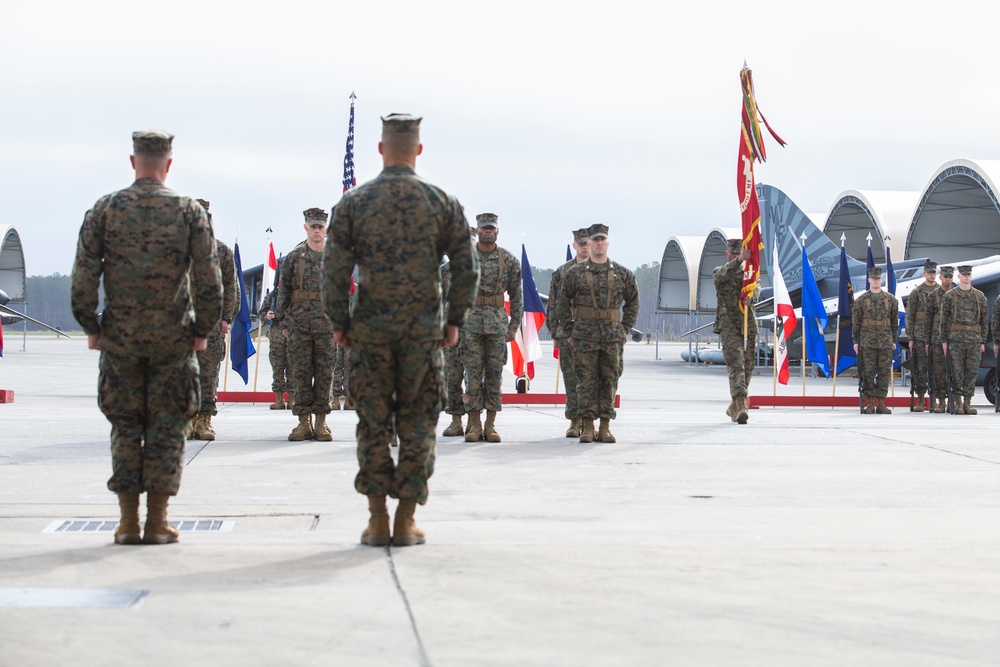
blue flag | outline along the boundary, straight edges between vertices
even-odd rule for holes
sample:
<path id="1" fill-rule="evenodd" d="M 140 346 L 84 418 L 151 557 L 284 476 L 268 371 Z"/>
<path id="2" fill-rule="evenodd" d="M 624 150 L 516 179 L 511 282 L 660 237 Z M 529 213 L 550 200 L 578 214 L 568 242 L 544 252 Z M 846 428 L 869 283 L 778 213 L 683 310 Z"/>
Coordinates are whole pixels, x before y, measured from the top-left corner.
<path id="1" fill-rule="evenodd" d="M 571 249 L 571 245 L 567 243 L 566 260 L 567 262 L 573 260 L 573 255 Z"/>
<path id="2" fill-rule="evenodd" d="M 237 278 L 240 289 L 240 309 L 232 323 L 230 335 L 231 339 L 230 352 L 232 367 L 243 379 L 246 385 L 248 381 L 248 358 L 256 353 L 249 332 L 251 326 L 250 313 L 244 281 L 238 242 L 234 247 L 234 252 Z"/>
<path id="3" fill-rule="evenodd" d="M 807 361 L 817 364 L 827 378 L 830 374 L 830 363 L 825 341 L 824 330 L 828 324 L 828 320 L 821 295 L 810 264 L 805 246 L 803 244 L 802 253 L 802 269 L 803 273 L 802 296 L 802 306 L 803 334 L 805 338 L 807 354 Z"/>
<path id="4" fill-rule="evenodd" d="M 870 291 L 870 282 L 868 278 L 868 270 L 869 270 L 875 267 L 872 251 L 869 244 L 867 251 L 867 258 L 865 279 L 866 281 L 866 291 Z"/>
<path id="5" fill-rule="evenodd" d="M 853 345 L 853 335 L 852 318 L 854 297 L 847 259 L 846 251 L 842 246 L 841 255 L 838 306 L 840 341 L 836 370 L 837 374 L 856 364 L 857 360 Z"/>
<path id="6" fill-rule="evenodd" d="M 886 249 L 886 269 L 885 267 L 887 289 L 890 294 L 896 295 L 896 279 L 892 265 L 890 248 L 887 244 Z M 901 352 L 898 343 L 893 350 L 893 368 L 898 369 L 901 362 Z M 900 329 L 905 325 L 905 311 L 899 313 L 897 327 L 897 337 Z"/>

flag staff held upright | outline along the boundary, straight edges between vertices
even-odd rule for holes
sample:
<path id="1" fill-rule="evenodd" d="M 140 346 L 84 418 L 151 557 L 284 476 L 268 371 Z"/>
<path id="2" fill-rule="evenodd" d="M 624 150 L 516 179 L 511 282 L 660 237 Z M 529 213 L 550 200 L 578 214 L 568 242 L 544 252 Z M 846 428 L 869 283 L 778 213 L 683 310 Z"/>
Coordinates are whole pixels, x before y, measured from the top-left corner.
<path id="1" fill-rule="evenodd" d="M 837 324 L 835 338 L 835 347 L 832 390 L 832 396 L 836 397 L 836 387 L 838 374 L 836 365 L 839 363 L 839 352 L 841 328 L 841 318 L 840 309 L 838 304 Z M 841 241 L 842 252 L 845 248 L 846 238 L 846 234 L 842 232 Z"/>
<path id="2" fill-rule="evenodd" d="M 801 379 L 802 385 L 802 392 L 803 398 L 806 394 L 806 362 L 807 358 L 806 339 L 806 334 L 808 327 L 808 319 L 806 316 L 804 305 L 803 307 L 802 319 L 803 329 L 801 338 L 802 342 Z M 803 255 L 805 255 L 806 234 L 803 232 L 801 236 Z M 803 296 L 805 292 L 805 288 L 803 284 Z"/>

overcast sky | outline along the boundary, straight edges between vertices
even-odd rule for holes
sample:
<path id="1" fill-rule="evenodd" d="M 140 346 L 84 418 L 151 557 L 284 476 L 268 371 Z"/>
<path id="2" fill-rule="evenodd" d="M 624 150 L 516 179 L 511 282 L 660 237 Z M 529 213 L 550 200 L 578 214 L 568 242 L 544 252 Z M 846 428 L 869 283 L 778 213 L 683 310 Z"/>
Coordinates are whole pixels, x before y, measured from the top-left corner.
<path id="1" fill-rule="evenodd" d="M 70 272 L 82 215 L 100 195 L 130 184 L 131 131 L 158 127 L 176 134 L 169 187 L 212 202 L 216 235 L 231 245 L 238 237 L 245 267 L 262 263 L 270 226 L 277 253 L 285 252 L 304 237 L 301 211 L 312 206 L 328 209 L 339 200 L 351 91 L 357 92 L 356 167 L 359 184 L 379 173 L 379 114 L 406 112 L 424 115 L 419 173 L 459 197 L 471 222 L 483 210 L 499 214 L 501 244 L 518 253 L 523 242 L 533 265 L 551 269 L 563 261 L 571 229 L 599 222 L 610 225 L 611 257 L 633 266 L 660 260 L 670 235 L 705 234 L 713 227 L 740 225 L 735 180 L 740 104 L 739 72 L 745 58 L 754 73 L 759 105 L 788 148 L 766 139 L 769 161 L 757 168 L 757 179 L 780 187 L 806 212 L 826 212 L 844 189 L 921 190 L 941 164 L 955 158 L 1000 159 L 999 95 L 996 54 L 997 2 L 802 2 L 501 2 L 191 2 L 91 2 L 4 3 L 0 32 L 0 224 L 15 224 L 24 242 L 28 275 Z"/>

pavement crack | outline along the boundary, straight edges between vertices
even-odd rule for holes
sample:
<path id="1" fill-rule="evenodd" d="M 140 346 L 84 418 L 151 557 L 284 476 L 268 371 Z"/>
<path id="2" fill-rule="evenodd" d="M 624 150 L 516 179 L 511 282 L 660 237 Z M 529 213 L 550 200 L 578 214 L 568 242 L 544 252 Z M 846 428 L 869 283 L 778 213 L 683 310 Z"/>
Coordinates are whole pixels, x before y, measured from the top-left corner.
<path id="1" fill-rule="evenodd" d="M 410 621 L 412 630 L 418 647 L 418 658 L 420 667 L 433 667 L 427 654 L 418 630 L 415 618 L 405 591 L 402 585 L 395 567 L 392 550 L 390 546 L 386 546 L 385 550 L 388 567 L 394 583 L 399 593 Z"/>

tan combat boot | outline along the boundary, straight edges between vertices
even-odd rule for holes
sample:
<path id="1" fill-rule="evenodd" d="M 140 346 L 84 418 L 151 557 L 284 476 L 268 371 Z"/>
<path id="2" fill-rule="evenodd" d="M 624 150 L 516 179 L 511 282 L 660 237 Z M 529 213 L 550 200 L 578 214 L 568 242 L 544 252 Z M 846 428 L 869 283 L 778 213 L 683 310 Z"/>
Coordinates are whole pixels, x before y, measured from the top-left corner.
<path id="1" fill-rule="evenodd" d="M 303 414 L 299 415 L 299 423 L 291 432 L 287 438 L 291 441 L 301 441 L 313 438 L 313 431 L 310 419 L 311 416 L 308 412 Z"/>
<path id="2" fill-rule="evenodd" d="M 971 397 L 965 397 L 963 404 L 964 408 L 964 414 L 969 415 L 975 415 L 979 412 L 971 406 Z"/>
<path id="3" fill-rule="evenodd" d="M 736 402 L 736 406 L 734 410 L 734 421 L 741 425 L 748 423 L 748 410 L 745 396 L 738 396 L 735 401 Z"/>
<path id="4" fill-rule="evenodd" d="M 941 414 L 946 411 L 946 399 L 939 396 L 933 399 L 933 406 L 931 411 L 932 413 Z"/>
<path id="5" fill-rule="evenodd" d="M 406 500 L 400 499 L 394 519 L 392 542 L 393 546 L 411 546 L 425 543 L 425 534 L 415 524 L 414 515 L 416 504 L 416 500 Z"/>
<path id="6" fill-rule="evenodd" d="M 877 414 L 891 414 L 891 410 L 885 405 L 883 398 L 878 398 L 876 407 L 875 412 Z"/>
<path id="7" fill-rule="evenodd" d="M 570 425 L 566 432 L 566 437 L 571 438 L 580 438 L 581 421 L 578 417 L 570 420 Z"/>
<path id="8" fill-rule="evenodd" d="M 467 442 L 477 442 L 482 439 L 483 433 L 483 429 L 481 421 L 481 412 L 470 412 L 466 429 L 465 440 Z"/>
<path id="9" fill-rule="evenodd" d="M 731 418 L 734 423 L 736 422 L 736 402 L 734 398 L 729 405 L 726 410 L 726 415 Z"/>
<path id="10" fill-rule="evenodd" d="M 370 516 L 368 525 L 361 534 L 361 544 L 372 546 L 385 546 L 389 544 L 391 539 L 388 513 L 385 496 L 368 496 Z"/>
<path id="11" fill-rule="evenodd" d="M 462 418 L 460 414 L 451 414 L 452 420 L 449 426 L 444 429 L 443 436 L 451 437 L 454 436 L 460 436 L 464 434 L 464 428 L 462 422 Z"/>
<path id="12" fill-rule="evenodd" d="M 201 419 L 201 415 L 199 414 L 194 416 L 188 424 L 187 429 L 187 439 L 190 440 L 198 439 L 198 428 L 200 424 Z"/>
<path id="13" fill-rule="evenodd" d="M 501 436 L 495 429 L 496 411 L 487 411 L 487 418 L 483 429 L 484 437 L 487 442 L 496 443 L 501 442 Z"/>
<path id="14" fill-rule="evenodd" d="M 211 423 L 212 415 L 208 414 L 201 415 L 201 423 L 199 429 L 199 438 L 208 441 L 214 441 L 217 436 Z"/>
<path id="15" fill-rule="evenodd" d="M 594 432 L 594 424 L 593 419 L 582 418 L 581 423 L 581 432 L 579 440 L 580 443 L 590 443 L 594 442 L 595 433 Z"/>
<path id="16" fill-rule="evenodd" d="M 274 402 L 270 404 L 269 409 L 274 410 L 284 410 L 286 406 L 285 402 L 283 399 L 283 395 L 279 393 L 276 393 L 276 398 Z"/>
<path id="17" fill-rule="evenodd" d="M 606 418 L 601 418 L 599 424 L 599 430 L 594 439 L 599 442 L 610 443 L 616 443 L 616 438 L 610 431 L 610 419 Z"/>
<path id="18" fill-rule="evenodd" d="M 114 536 L 115 543 L 125 545 L 137 545 L 142 543 L 141 529 L 139 515 L 139 505 L 140 499 L 138 493 L 117 493 L 120 510 L 120 521 Z"/>
<path id="19" fill-rule="evenodd" d="M 332 399 L 331 411 L 338 411 L 342 410 L 341 399 L 340 395 L 335 395 Z"/>
<path id="20" fill-rule="evenodd" d="M 320 441 L 329 442 L 333 440 L 331 431 L 326 423 L 326 413 L 319 413 L 315 415 L 315 423 L 313 431 L 313 436 L 315 440 Z"/>
<path id="21" fill-rule="evenodd" d="M 167 518 L 167 507 L 170 495 L 164 494 L 156 494 L 149 492 L 147 496 L 147 514 L 142 541 L 145 544 L 151 544 L 158 545 L 176 543 L 179 537 L 179 531 L 170 525 Z"/>
<path id="22" fill-rule="evenodd" d="M 876 406 L 876 399 L 873 397 L 869 397 L 865 399 L 866 401 L 866 407 L 863 414 L 875 414 Z"/>
<path id="23" fill-rule="evenodd" d="M 914 407 L 914 412 L 924 412 L 924 392 L 917 392 L 916 399 Z"/>

